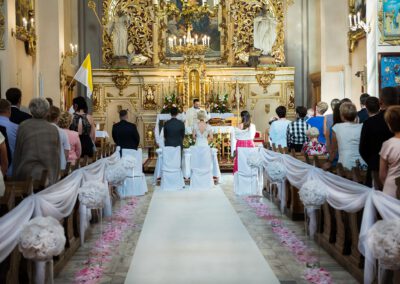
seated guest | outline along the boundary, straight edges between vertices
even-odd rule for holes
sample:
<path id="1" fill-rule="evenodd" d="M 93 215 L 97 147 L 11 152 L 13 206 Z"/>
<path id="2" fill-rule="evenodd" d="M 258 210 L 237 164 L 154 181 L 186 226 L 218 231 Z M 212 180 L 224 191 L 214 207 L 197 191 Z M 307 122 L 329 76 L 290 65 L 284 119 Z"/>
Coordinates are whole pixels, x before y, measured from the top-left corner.
<path id="1" fill-rule="evenodd" d="M 112 135 L 113 139 L 117 146 L 121 146 L 121 149 L 132 149 L 137 150 L 138 146 L 140 142 L 140 137 L 136 125 L 128 121 L 128 110 L 121 110 L 119 113 L 120 118 L 120 122 L 113 125 L 112 131 Z"/>
<path id="2" fill-rule="evenodd" d="M 236 141 L 236 155 L 234 159 L 234 164 L 233 173 L 236 173 L 238 171 L 237 150 L 239 148 L 251 148 L 255 147 L 254 140 L 254 138 L 256 133 L 256 129 L 255 125 L 251 123 L 251 116 L 249 112 L 247 111 L 242 111 L 241 114 L 241 122 L 238 126 L 234 131 L 236 131 L 234 133 Z M 272 124 L 279 122 L 277 121 Z"/>
<path id="3" fill-rule="evenodd" d="M 396 178 L 400 177 L 400 106 L 392 106 L 387 109 L 385 113 L 384 118 L 391 132 L 394 133 L 394 137 L 391 138 L 383 143 L 382 148 L 380 152 L 380 161 L 379 176 L 383 185 L 384 183 L 383 191 L 396 199 L 397 186 L 395 182 Z"/>
<path id="4" fill-rule="evenodd" d="M 369 117 L 368 114 L 366 107 L 366 101 L 370 96 L 369 94 L 365 93 L 360 96 L 360 103 L 361 109 L 362 110 L 358 111 L 358 119 L 359 123 L 364 123 L 365 120 Z"/>
<path id="5" fill-rule="evenodd" d="M 182 150 L 183 148 L 183 142 L 185 135 L 185 126 L 183 122 L 177 119 L 178 111 L 177 107 L 173 107 L 170 112 L 171 115 L 171 119 L 166 122 L 163 128 L 163 133 L 165 141 L 165 146 L 177 147 L 180 146 Z"/>
<path id="6" fill-rule="evenodd" d="M 290 121 L 286 119 L 286 107 L 282 106 L 280 106 L 276 109 L 276 113 L 279 119 L 275 121 L 271 124 L 269 132 L 269 136 L 271 143 L 277 145 L 275 146 L 287 147 L 287 131 L 288 127 L 291 122 Z"/>
<path id="7" fill-rule="evenodd" d="M 318 128 L 320 134 L 319 135 L 318 139 L 320 143 L 325 144 L 326 144 L 326 140 L 324 134 L 324 114 L 328 109 L 328 104 L 324 102 L 319 102 L 316 107 L 316 116 L 312 117 L 307 120 L 307 122 L 311 127 L 315 127 Z"/>
<path id="8" fill-rule="evenodd" d="M 318 155 L 324 155 L 327 153 L 326 148 L 326 146 L 318 141 L 319 134 L 319 130 L 315 127 L 310 127 L 306 132 L 307 137 L 309 140 L 304 143 L 302 148 L 302 152 L 303 152 L 309 156 Z"/>
<path id="9" fill-rule="evenodd" d="M 58 126 L 66 132 L 68 138 L 69 146 L 70 144 L 70 149 L 68 153 L 67 162 L 71 162 L 69 163 L 74 166 L 77 160 L 81 155 L 81 143 L 80 141 L 78 132 L 70 130 L 69 128 L 72 122 L 72 115 L 68 112 L 63 112 L 60 117 L 58 121 Z"/>
<path id="10" fill-rule="evenodd" d="M 29 108 L 33 118 L 26 121 L 20 125 L 17 135 L 13 166 L 13 171 L 14 177 L 18 180 L 25 180 L 31 177 L 35 180 L 40 180 L 43 170 L 48 170 L 48 180 L 50 184 L 54 184 L 58 179 L 60 168 L 60 138 L 57 128 L 46 121 L 50 107 L 46 99 L 42 98 L 33 98 L 29 104 Z"/>
<path id="11" fill-rule="evenodd" d="M 51 106 L 50 109 L 48 117 L 48 121 L 57 128 L 60 138 L 60 168 L 61 170 L 65 170 L 68 157 L 69 156 L 70 146 L 68 138 L 67 133 L 57 125 L 61 113 L 60 109 L 54 106 Z"/>
<path id="12" fill-rule="evenodd" d="M 296 153 L 297 152 L 301 152 L 303 145 L 307 140 L 306 132 L 310 127 L 310 125 L 305 121 L 305 117 L 307 113 L 307 109 L 302 106 L 300 106 L 296 108 L 296 117 L 297 117 L 296 121 L 291 122 L 288 127 L 287 130 L 287 145 L 289 150 L 294 149 Z"/>
<path id="13" fill-rule="evenodd" d="M 5 138 L 0 132 L 0 164 L 1 174 L 2 174 L 1 178 L 6 175 L 8 168 L 8 161 L 7 150 L 5 142 Z M 0 195 L 1 197 L 1 193 Z"/>
<path id="14" fill-rule="evenodd" d="M 329 160 L 324 168 L 329 168 L 335 157 L 337 152 L 339 153 L 339 158 L 338 163 L 341 163 L 345 169 L 351 170 L 356 164 L 357 160 L 359 161 L 362 167 L 364 167 L 365 163 L 362 159 L 358 150 L 360 139 L 362 124 L 358 124 L 356 121 L 357 117 L 357 110 L 354 104 L 350 103 L 343 103 L 340 107 L 340 112 L 342 123 L 338 123 L 333 126 L 332 146 L 330 150 L 330 155 Z"/>
<path id="15" fill-rule="evenodd" d="M 365 103 L 365 107 L 367 111 L 368 115 L 368 117 L 371 117 L 379 113 L 380 107 L 379 99 L 375 97 L 368 97 Z"/>
<path id="16" fill-rule="evenodd" d="M 383 88 L 379 96 L 380 106 L 380 112 L 374 116 L 371 117 L 364 122 L 362 126 L 359 149 L 361 155 L 368 165 L 367 181 L 367 185 L 372 186 L 372 180 L 371 175 L 372 171 L 379 172 L 379 162 L 380 160 L 379 153 L 382 147 L 382 143 L 393 137 L 393 133 L 389 129 L 384 119 L 385 112 L 388 107 L 397 104 L 397 93 L 395 88 L 391 87 Z"/>
<path id="17" fill-rule="evenodd" d="M 0 126 L 4 127 L 6 130 L 6 134 L 8 135 L 3 135 L 6 139 L 6 145 L 7 143 L 9 148 L 10 154 L 8 158 L 9 158 L 9 169 L 7 175 L 12 176 L 12 171 L 11 160 L 14 154 L 16 138 L 18 129 L 18 125 L 10 121 L 11 111 L 11 106 L 10 102 L 4 99 L 0 99 Z"/>
<path id="18" fill-rule="evenodd" d="M 331 102 L 331 107 L 332 113 L 328 114 L 325 115 L 324 124 L 324 133 L 327 147 L 329 147 L 329 146 L 331 142 L 332 133 L 331 129 L 333 125 L 333 112 L 336 106 L 337 105 L 341 102 L 340 101 L 339 99 L 333 99 Z"/>
<path id="19" fill-rule="evenodd" d="M 21 104 L 21 99 L 22 95 L 21 91 L 17 88 L 11 88 L 7 90 L 6 94 L 6 98 L 11 104 L 11 112 L 10 121 L 14 123 L 19 125 L 22 122 L 26 120 L 31 118 L 32 116 L 27 113 L 20 110 Z"/>
<path id="20" fill-rule="evenodd" d="M 69 130 L 77 131 L 79 134 L 82 150 L 81 157 L 87 156 L 92 158 L 94 153 L 95 148 L 94 141 L 95 141 L 96 129 L 94 123 L 93 117 L 88 114 L 88 107 L 86 101 L 84 97 L 77 97 L 73 99 L 73 105 L 74 111 L 72 123 Z"/>

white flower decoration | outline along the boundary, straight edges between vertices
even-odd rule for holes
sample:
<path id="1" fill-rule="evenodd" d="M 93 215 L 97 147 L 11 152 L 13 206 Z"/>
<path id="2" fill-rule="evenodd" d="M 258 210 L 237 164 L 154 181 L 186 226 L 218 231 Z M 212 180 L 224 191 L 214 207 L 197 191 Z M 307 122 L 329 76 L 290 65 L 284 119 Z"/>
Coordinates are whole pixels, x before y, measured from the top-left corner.
<path id="1" fill-rule="evenodd" d="M 263 161 L 259 154 L 260 153 L 253 153 L 247 157 L 247 162 L 250 167 L 261 168 L 263 165 Z"/>
<path id="2" fill-rule="evenodd" d="M 40 261 L 47 261 L 60 254 L 64 249 L 66 241 L 63 228 L 57 220 L 49 216 L 47 217 L 36 217 L 28 222 L 23 229 L 19 237 L 19 249 L 25 258 Z"/>
<path id="3" fill-rule="evenodd" d="M 394 270 L 398 270 L 400 266 L 400 219 L 395 219 L 391 220 L 381 220 L 376 222 L 371 228 L 368 232 L 366 238 L 367 246 L 370 250 L 374 258 L 378 259 L 381 265 L 386 269 Z"/>
<path id="4" fill-rule="evenodd" d="M 280 162 L 276 161 L 273 162 L 268 164 L 266 168 L 267 173 L 269 177 L 272 182 L 281 182 L 285 180 L 286 178 L 287 171 L 285 166 Z"/>
<path id="5" fill-rule="evenodd" d="M 327 196 L 327 188 L 325 184 L 318 180 L 310 180 L 306 182 L 305 182 L 301 188 L 299 192 L 300 199 L 302 200 L 303 204 L 307 207 L 319 207 L 323 204 L 325 203 Z"/>
<path id="6" fill-rule="evenodd" d="M 79 201 L 88 208 L 91 209 L 99 209 L 104 207 L 104 201 L 107 196 L 108 192 L 108 185 L 101 182 L 95 181 L 90 181 L 84 183 L 79 190 Z"/>

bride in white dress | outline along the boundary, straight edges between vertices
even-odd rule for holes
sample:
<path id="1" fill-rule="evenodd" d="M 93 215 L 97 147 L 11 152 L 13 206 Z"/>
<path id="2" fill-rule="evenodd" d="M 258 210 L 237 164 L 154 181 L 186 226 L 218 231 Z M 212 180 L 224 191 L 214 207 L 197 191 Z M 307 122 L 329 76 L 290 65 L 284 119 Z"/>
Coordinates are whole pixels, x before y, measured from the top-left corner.
<path id="1" fill-rule="evenodd" d="M 197 117 L 198 123 L 194 125 L 192 133 L 193 138 L 195 141 L 195 146 L 208 146 L 210 141 L 212 141 L 213 137 L 213 132 L 211 126 L 206 122 L 207 118 L 207 114 L 204 110 L 200 110 L 197 115 Z"/>

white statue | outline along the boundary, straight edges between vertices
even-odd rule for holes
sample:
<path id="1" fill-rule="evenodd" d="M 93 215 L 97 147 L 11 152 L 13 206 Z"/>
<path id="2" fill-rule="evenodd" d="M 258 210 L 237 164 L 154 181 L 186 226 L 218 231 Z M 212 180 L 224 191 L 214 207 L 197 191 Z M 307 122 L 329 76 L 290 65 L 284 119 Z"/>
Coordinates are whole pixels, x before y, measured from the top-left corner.
<path id="1" fill-rule="evenodd" d="M 270 55 L 277 36 L 276 27 L 277 29 L 277 21 L 274 17 L 270 9 L 263 6 L 262 13 L 254 19 L 254 47 L 262 51 L 262 55 Z"/>
<path id="2" fill-rule="evenodd" d="M 125 57 L 129 54 L 127 53 L 128 37 L 128 28 L 130 24 L 130 20 L 126 14 L 121 10 L 119 10 L 114 17 L 112 21 L 108 26 L 108 33 L 112 39 L 113 49 L 113 53 L 114 57 Z"/>

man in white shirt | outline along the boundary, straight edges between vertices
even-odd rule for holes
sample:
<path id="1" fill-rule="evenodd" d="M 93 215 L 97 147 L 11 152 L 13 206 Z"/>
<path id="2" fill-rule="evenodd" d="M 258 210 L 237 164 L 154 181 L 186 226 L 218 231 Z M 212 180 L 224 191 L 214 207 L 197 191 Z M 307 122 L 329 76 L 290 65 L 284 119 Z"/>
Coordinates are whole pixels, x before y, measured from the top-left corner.
<path id="1" fill-rule="evenodd" d="M 186 115 L 186 117 L 185 126 L 188 127 L 192 128 L 193 126 L 197 121 L 197 115 L 200 110 L 201 110 L 200 106 L 200 102 L 199 99 L 194 99 L 193 102 L 193 106 L 187 110 Z M 209 119 L 209 115 L 207 115 L 207 119 Z"/>

